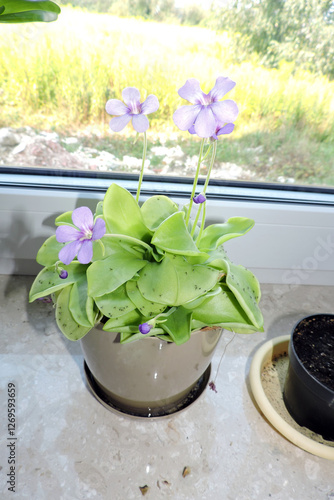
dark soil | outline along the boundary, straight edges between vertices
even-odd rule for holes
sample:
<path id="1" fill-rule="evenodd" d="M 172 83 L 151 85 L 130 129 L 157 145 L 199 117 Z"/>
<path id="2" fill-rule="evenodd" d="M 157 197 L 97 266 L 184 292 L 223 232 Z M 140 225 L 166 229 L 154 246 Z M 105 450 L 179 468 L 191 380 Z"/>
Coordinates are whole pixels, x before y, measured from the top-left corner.
<path id="1" fill-rule="evenodd" d="M 298 324 L 293 336 L 294 347 L 297 355 L 308 372 L 324 385 L 334 391 L 334 315 L 316 315 L 309 318 L 306 318 Z"/>

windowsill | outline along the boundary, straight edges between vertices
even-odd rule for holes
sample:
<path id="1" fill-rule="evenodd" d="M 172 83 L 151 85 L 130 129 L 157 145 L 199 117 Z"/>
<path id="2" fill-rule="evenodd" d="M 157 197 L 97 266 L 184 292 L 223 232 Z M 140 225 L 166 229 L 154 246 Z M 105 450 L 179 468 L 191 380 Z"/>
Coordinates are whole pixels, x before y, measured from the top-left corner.
<path id="1" fill-rule="evenodd" d="M 33 278 L 0 276 L 2 329 L 0 370 L 2 407 L 7 404 L 7 384 L 14 381 L 16 387 L 16 487 L 18 496 L 64 498 L 141 498 L 140 486 L 149 485 L 148 498 L 168 497 L 182 499 L 213 498 L 295 498 L 297 490 L 299 498 L 310 500 L 319 496 L 319 490 L 329 498 L 333 491 L 331 462 L 311 455 L 294 446 L 272 428 L 253 404 L 247 380 L 251 357 L 264 341 L 290 332 L 295 322 L 305 315 L 332 311 L 334 287 L 264 285 L 261 303 L 265 319 L 265 332 L 248 335 L 237 335 L 228 346 L 216 380 L 217 393 L 206 389 L 200 399 L 182 413 L 166 419 L 154 421 L 137 420 L 109 412 L 92 395 L 85 384 L 80 344 L 67 341 L 56 328 L 53 306 L 39 302 L 27 304 L 27 293 Z M 226 331 L 212 363 L 212 379 L 214 379 L 226 343 L 232 336 Z M 4 478 L 9 471 L 7 438 L 3 431 L 2 459 Z M 183 479 L 182 472 L 187 465 L 191 473 Z M 4 495 L 8 485 L 2 485 Z"/>

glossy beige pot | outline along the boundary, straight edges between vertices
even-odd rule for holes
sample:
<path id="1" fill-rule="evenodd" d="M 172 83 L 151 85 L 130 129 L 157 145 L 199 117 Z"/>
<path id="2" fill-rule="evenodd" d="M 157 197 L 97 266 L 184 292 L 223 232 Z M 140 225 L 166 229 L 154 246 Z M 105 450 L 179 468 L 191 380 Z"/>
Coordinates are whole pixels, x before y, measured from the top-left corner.
<path id="1" fill-rule="evenodd" d="M 190 340 L 184 344 L 178 345 L 164 341 L 154 337 L 144 337 L 137 341 L 127 344 L 119 344 L 119 333 L 105 332 L 99 327 L 93 329 L 80 341 L 84 355 L 87 380 L 93 393 L 103 404 L 111 409 L 132 415 L 146 417 L 165 416 L 180 410 L 189 405 L 204 390 L 210 375 L 210 363 L 222 332 L 221 328 L 208 327 L 192 333 Z"/>

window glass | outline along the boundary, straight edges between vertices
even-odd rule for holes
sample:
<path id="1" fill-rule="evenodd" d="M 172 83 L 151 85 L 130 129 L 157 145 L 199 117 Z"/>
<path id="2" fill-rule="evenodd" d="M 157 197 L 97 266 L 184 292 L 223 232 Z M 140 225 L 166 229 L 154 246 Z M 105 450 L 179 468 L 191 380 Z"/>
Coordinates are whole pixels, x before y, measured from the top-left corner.
<path id="1" fill-rule="evenodd" d="M 250 0 L 205 2 L 162 0 L 83 0 L 64 5 L 57 21 L 49 23 L 2 24 L 0 32 L 0 173 L 4 166 L 67 169 L 78 172 L 139 173 L 141 164 L 142 136 L 137 137 L 130 123 L 119 133 L 110 132 L 108 124 L 111 117 L 105 112 L 105 102 L 110 99 L 120 99 L 122 91 L 127 85 L 139 88 L 143 101 L 148 94 L 156 94 L 160 103 L 159 111 L 149 115 L 148 148 L 145 173 L 153 175 L 192 176 L 196 167 L 200 141 L 188 133 L 179 131 L 172 121 L 173 112 L 181 105 L 189 104 L 178 96 L 177 91 L 189 77 L 198 79 L 204 92 L 209 92 L 219 75 L 228 76 L 238 84 L 225 98 L 237 101 L 240 112 L 232 134 L 220 136 L 212 178 L 222 180 L 267 182 L 280 184 L 334 187 L 334 23 L 333 2 L 321 0 Z M 201 174 L 206 175 L 208 164 L 203 161 Z"/>

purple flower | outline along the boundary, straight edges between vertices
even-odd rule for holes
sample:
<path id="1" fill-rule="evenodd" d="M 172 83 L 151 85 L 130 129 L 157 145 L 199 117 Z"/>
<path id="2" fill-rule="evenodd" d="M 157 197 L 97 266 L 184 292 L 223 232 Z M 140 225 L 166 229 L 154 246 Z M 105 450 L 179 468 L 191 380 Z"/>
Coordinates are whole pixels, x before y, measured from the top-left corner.
<path id="1" fill-rule="evenodd" d="M 62 269 L 59 274 L 59 277 L 62 279 L 66 279 L 68 277 L 68 273 L 67 271 Z"/>
<path id="2" fill-rule="evenodd" d="M 236 85 L 230 78 L 221 76 L 217 78 L 215 85 L 211 91 L 207 94 L 203 93 L 198 80 L 192 79 L 187 80 L 184 86 L 180 88 L 178 92 L 180 96 L 193 104 L 192 106 L 182 106 L 174 112 L 173 119 L 175 124 L 182 130 L 187 130 L 191 133 L 196 133 L 199 137 L 206 138 L 212 137 L 216 134 L 218 123 L 222 128 L 222 124 L 233 124 L 238 115 L 238 108 L 236 104 L 233 100 L 218 101 Z M 229 132 L 220 132 L 223 133 L 231 133 Z"/>
<path id="3" fill-rule="evenodd" d="M 194 197 L 193 198 L 194 203 L 199 204 L 204 203 L 206 200 L 206 198 L 204 194 L 201 193 L 196 196 Z"/>
<path id="4" fill-rule="evenodd" d="M 56 237 L 57 241 L 62 243 L 67 242 L 71 242 L 62 248 L 59 253 L 59 259 L 68 266 L 77 254 L 78 261 L 83 264 L 87 264 L 92 260 L 93 254 L 93 250 L 92 241 L 97 240 L 103 237 L 106 231 L 105 221 L 98 217 L 95 224 L 91 210 L 87 207 L 81 207 L 74 210 L 72 214 L 72 221 L 77 228 L 67 225 L 63 225 L 57 228 L 56 233 Z"/>
<path id="5" fill-rule="evenodd" d="M 139 329 L 140 333 L 145 334 L 149 333 L 152 328 L 152 326 L 147 323 L 144 323 L 139 325 Z"/>
<path id="6" fill-rule="evenodd" d="M 140 93 L 138 89 L 134 87 L 127 87 L 122 92 L 122 96 L 125 103 L 117 99 L 110 99 L 106 104 L 106 112 L 111 115 L 116 115 L 116 117 L 112 118 L 109 125 L 112 131 L 117 132 L 121 131 L 130 121 L 132 118 L 132 124 L 135 130 L 140 133 L 144 132 L 148 129 L 149 125 L 148 119 L 145 115 L 155 112 L 159 107 L 159 103 L 157 97 L 154 95 L 149 95 L 144 102 L 140 103 Z"/>
<path id="7" fill-rule="evenodd" d="M 216 129 L 214 133 L 211 137 L 210 139 L 213 140 L 218 140 L 218 136 L 223 134 L 226 135 L 232 133 L 234 129 L 234 124 L 232 123 L 222 124 L 218 122 L 217 121 L 216 128 Z M 192 134 L 196 134 L 195 128 L 194 125 L 187 131 Z"/>

